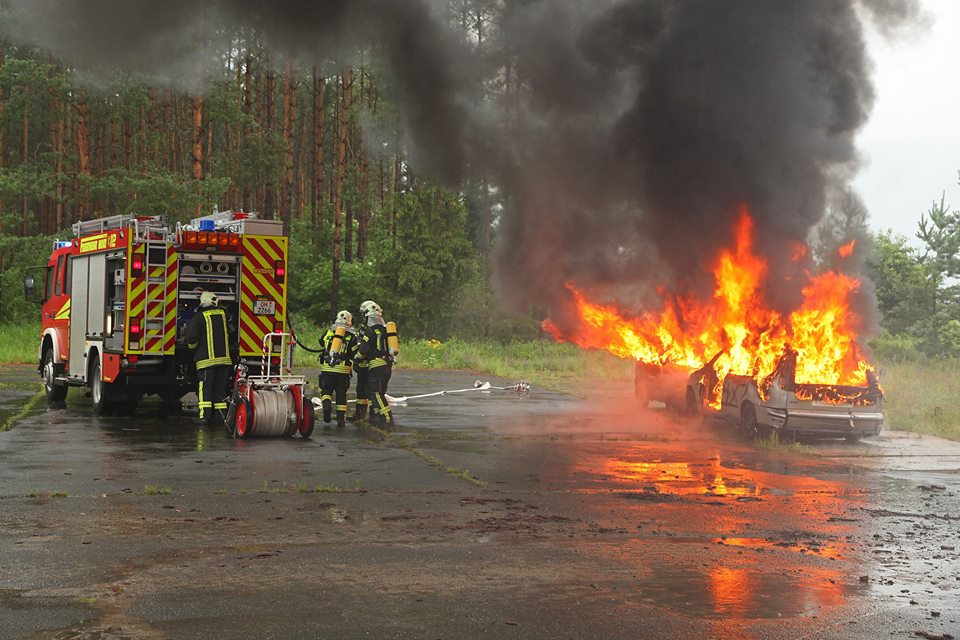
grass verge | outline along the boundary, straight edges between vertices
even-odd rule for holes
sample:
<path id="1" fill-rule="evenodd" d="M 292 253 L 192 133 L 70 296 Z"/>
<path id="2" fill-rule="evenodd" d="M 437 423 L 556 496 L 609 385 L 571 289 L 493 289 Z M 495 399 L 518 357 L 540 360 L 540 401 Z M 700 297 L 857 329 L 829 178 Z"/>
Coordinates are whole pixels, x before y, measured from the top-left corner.
<path id="1" fill-rule="evenodd" d="M 885 393 L 884 411 L 888 428 L 933 435 L 954 440 L 960 440 L 960 360 L 917 363 L 881 363 L 878 367 L 882 370 L 881 383 Z"/>
<path id="2" fill-rule="evenodd" d="M 37 363 L 40 334 L 40 326 L 38 321 L 37 323 L 14 324 L 6 324 L 0 325 L 0 363 L 8 364 L 17 363 L 29 363 L 33 364 Z"/>

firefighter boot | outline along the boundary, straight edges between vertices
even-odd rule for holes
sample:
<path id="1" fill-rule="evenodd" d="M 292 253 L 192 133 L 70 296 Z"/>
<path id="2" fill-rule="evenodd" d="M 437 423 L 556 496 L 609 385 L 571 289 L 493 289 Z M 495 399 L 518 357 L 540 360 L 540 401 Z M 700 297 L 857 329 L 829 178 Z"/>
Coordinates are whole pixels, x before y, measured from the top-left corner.
<path id="1" fill-rule="evenodd" d="M 346 426 L 346 412 L 338 410 L 337 413 L 337 428 L 341 429 Z"/>
<path id="2" fill-rule="evenodd" d="M 367 405 L 358 401 L 356 405 L 355 413 L 350 419 L 351 422 L 362 422 L 366 421 Z"/>
<path id="3" fill-rule="evenodd" d="M 322 399 L 323 415 L 323 421 L 330 424 L 331 420 L 332 405 L 330 397 L 325 397 Z"/>

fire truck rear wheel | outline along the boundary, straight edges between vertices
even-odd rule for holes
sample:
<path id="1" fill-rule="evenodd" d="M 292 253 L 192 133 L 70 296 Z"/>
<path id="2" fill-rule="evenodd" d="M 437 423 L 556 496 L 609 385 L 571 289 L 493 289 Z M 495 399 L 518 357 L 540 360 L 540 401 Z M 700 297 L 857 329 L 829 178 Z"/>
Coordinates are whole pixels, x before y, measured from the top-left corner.
<path id="1" fill-rule="evenodd" d="M 58 368 L 54 361 L 53 350 L 48 348 L 44 353 L 43 366 L 42 370 L 46 396 L 49 402 L 60 402 L 64 401 L 67 395 L 68 389 L 66 385 L 55 380 L 58 372 Z"/>
<path id="2" fill-rule="evenodd" d="M 102 371 L 99 356 L 94 355 L 91 367 L 89 381 L 94 413 L 101 416 L 111 414 L 118 408 L 117 403 L 113 397 L 114 391 L 109 384 L 104 382 L 102 378 Z"/>

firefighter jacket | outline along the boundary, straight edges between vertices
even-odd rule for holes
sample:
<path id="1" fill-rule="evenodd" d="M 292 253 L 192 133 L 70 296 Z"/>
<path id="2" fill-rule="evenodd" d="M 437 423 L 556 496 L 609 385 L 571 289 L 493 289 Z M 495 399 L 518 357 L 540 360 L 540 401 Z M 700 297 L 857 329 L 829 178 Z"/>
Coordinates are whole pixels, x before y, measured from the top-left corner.
<path id="1" fill-rule="evenodd" d="M 188 347 L 195 350 L 196 369 L 200 370 L 213 366 L 222 365 L 231 366 L 232 362 L 229 351 L 229 337 L 226 312 L 218 307 L 199 308 L 186 327 L 185 336 Z"/>
<path id="2" fill-rule="evenodd" d="M 364 327 L 359 335 L 357 348 L 358 358 L 366 362 L 371 369 L 392 364 L 393 360 L 389 353 L 387 342 L 387 333 L 386 326 L 381 324 Z"/>
<path id="3" fill-rule="evenodd" d="M 335 355 L 332 360 L 329 353 L 335 334 L 335 328 L 331 327 L 326 332 L 321 339 L 321 343 L 323 352 L 320 357 L 321 363 L 321 372 L 334 373 L 338 373 L 350 375 L 352 372 L 352 361 L 355 355 L 356 349 L 355 345 L 356 335 L 349 329 L 343 338 L 344 344 L 340 355 Z"/>

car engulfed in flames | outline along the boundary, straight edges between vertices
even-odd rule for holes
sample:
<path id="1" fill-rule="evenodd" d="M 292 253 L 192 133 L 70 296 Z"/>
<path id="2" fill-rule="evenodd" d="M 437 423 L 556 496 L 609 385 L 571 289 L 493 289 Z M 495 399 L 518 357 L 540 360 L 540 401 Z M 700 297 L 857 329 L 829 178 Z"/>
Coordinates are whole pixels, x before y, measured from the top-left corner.
<path id="1" fill-rule="evenodd" d="M 714 294 L 705 299 L 659 291 L 664 303 L 661 311 L 629 316 L 616 307 L 592 301 L 584 291 L 568 282 L 575 321 L 560 327 L 547 318 L 542 327 L 559 341 L 568 341 L 585 348 L 604 349 L 620 357 L 635 360 L 635 393 L 643 406 L 656 400 L 693 415 L 709 409 L 738 424 L 746 433 L 783 432 L 856 438 L 878 433 L 883 423 L 883 395 L 876 377 L 857 340 L 861 319 L 853 309 L 853 299 L 860 286 L 859 279 L 839 271 L 804 272 L 800 303 L 788 314 L 773 308 L 764 297 L 767 280 L 767 262 L 753 250 L 753 220 L 743 206 L 734 231 L 733 246 L 720 252 L 713 266 Z M 849 258 L 855 245 L 848 243 L 837 252 L 841 259 Z M 805 245 L 797 250 L 797 260 L 805 256 Z"/>

